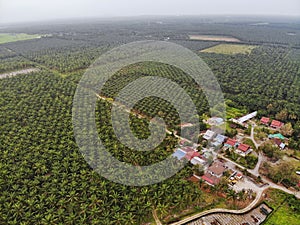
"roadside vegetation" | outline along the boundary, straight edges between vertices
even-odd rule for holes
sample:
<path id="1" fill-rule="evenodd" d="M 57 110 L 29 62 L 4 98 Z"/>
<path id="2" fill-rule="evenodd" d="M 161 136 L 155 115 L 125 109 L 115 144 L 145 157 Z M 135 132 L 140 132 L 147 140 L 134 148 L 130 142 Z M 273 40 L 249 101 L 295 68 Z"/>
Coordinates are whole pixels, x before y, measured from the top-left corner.
<path id="1" fill-rule="evenodd" d="M 242 156 L 237 153 L 236 153 L 232 150 L 227 149 L 225 152 L 225 156 L 230 159 L 246 168 L 253 169 L 254 169 L 255 166 L 258 160 L 257 156 L 256 156 L 253 154 L 246 155 L 245 157 Z"/>

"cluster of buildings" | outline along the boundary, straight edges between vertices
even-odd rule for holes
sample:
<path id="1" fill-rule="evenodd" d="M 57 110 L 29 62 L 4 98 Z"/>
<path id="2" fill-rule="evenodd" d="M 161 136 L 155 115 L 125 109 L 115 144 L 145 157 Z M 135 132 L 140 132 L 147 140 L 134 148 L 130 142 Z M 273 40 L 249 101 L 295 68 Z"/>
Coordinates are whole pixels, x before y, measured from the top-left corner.
<path id="1" fill-rule="evenodd" d="M 285 124 L 283 123 L 282 122 L 277 120 L 272 120 L 271 122 L 271 119 L 267 117 L 262 117 L 260 121 L 260 123 L 264 125 L 269 126 L 275 129 L 279 129 Z"/>
<path id="2" fill-rule="evenodd" d="M 257 111 L 256 111 L 254 112 L 253 112 L 242 117 L 237 119 L 231 119 L 229 120 L 244 127 L 248 127 L 248 124 L 246 122 L 257 116 Z"/>
<path id="3" fill-rule="evenodd" d="M 234 139 L 228 138 L 225 136 L 221 134 L 217 134 L 217 133 L 211 130 L 207 130 L 205 134 L 204 132 L 203 138 L 208 141 L 210 141 L 210 146 L 214 147 L 215 148 L 222 146 L 224 142 L 224 147 L 225 149 L 232 148 L 236 151 L 235 152 L 239 154 L 244 157 L 253 151 L 249 145 L 241 143 Z"/>
<path id="4" fill-rule="evenodd" d="M 216 148 L 217 147 L 221 146 L 226 139 L 227 137 L 221 134 L 218 134 L 218 133 L 211 130 L 208 130 L 204 133 L 203 138 L 204 139 L 208 141 L 209 141 L 211 146 Z"/>
<path id="5" fill-rule="evenodd" d="M 250 148 L 252 147 L 246 144 L 241 143 L 240 144 L 237 140 L 229 138 L 229 140 L 228 138 L 224 145 L 225 149 L 230 149 L 228 148 L 234 149 L 235 152 L 240 155 L 244 157 L 253 151 L 254 150 Z"/>
<path id="6" fill-rule="evenodd" d="M 207 159 L 204 155 L 199 153 L 196 148 L 188 146 L 181 146 L 173 153 L 173 157 L 175 157 L 179 160 L 185 159 L 189 161 L 194 165 L 196 165 L 200 164 L 204 166 L 207 165 Z"/>
<path id="7" fill-rule="evenodd" d="M 220 148 L 233 150 L 233 151 L 241 156 L 245 157 L 254 150 L 252 148 L 249 144 L 242 143 L 242 139 L 236 138 L 238 139 L 229 138 L 221 134 L 216 128 L 220 128 L 225 122 L 222 118 L 213 117 L 204 122 L 212 126 L 212 129 L 209 129 L 202 134 L 203 139 L 207 141 L 208 145 L 199 152 L 197 149 L 198 145 L 189 146 L 185 146 L 184 141 L 181 141 L 179 146 L 173 154 L 173 156 L 180 160 L 187 159 L 192 165 L 202 165 L 205 173 L 201 176 L 194 175 L 192 179 L 198 180 L 201 179 L 205 181 L 208 184 L 213 186 L 219 184 L 224 173 L 228 169 L 223 162 L 216 160 L 212 162 L 208 159 L 213 157 L 217 155 L 214 151 Z M 237 119 L 231 119 L 232 122 L 240 125 L 244 127 L 248 127 L 247 121 L 248 121 L 257 116 L 257 111 L 256 111 Z M 279 129 L 285 124 L 280 121 L 276 120 L 270 120 L 270 118 L 262 117 L 260 123 L 275 129 Z M 278 133 L 279 134 L 271 134 L 267 137 L 275 142 L 274 143 L 282 149 L 286 148 L 284 143 L 286 139 L 283 135 Z M 230 176 L 230 181 L 232 185 L 243 177 L 240 172 L 234 172 L 234 174 Z M 191 126 L 190 124 L 182 124 L 182 127 L 186 127 Z"/>
<path id="8" fill-rule="evenodd" d="M 285 138 L 282 134 L 278 133 L 276 134 L 272 134 L 268 135 L 268 138 L 272 140 L 273 140 L 274 144 L 280 148 L 280 149 L 284 149 L 286 147 L 286 143 L 287 138 Z M 261 124 L 268 126 L 277 130 L 279 130 L 284 124 L 283 122 L 276 120 L 272 120 L 271 122 L 271 119 L 267 117 L 262 117 L 260 121 Z"/>

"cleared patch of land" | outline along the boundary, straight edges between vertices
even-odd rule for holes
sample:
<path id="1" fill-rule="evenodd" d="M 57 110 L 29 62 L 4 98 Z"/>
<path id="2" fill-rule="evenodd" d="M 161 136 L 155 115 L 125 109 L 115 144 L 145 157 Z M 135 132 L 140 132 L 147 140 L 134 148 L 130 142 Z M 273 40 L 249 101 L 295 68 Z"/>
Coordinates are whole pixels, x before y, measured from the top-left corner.
<path id="1" fill-rule="evenodd" d="M 228 36 L 216 35 L 189 35 L 189 38 L 192 40 L 197 40 L 212 41 L 216 41 L 233 42 L 240 42 L 240 40 L 236 38 Z"/>
<path id="2" fill-rule="evenodd" d="M 27 40 L 36 38 L 40 38 L 42 36 L 38 34 L 32 34 L 34 35 L 22 33 L 0 33 L 0 44 L 2 44 L 10 42 L 14 42 L 23 40 Z"/>
<path id="3" fill-rule="evenodd" d="M 11 77 L 16 76 L 22 74 L 27 74 L 29 73 L 38 71 L 40 69 L 34 68 L 27 68 L 29 69 L 25 69 L 17 71 L 6 73 L 0 74 L 0 79 Z"/>
<path id="4" fill-rule="evenodd" d="M 213 47 L 202 50 L 201 52 L 209 53 L 226 54 L 250 54 L 253 49 L 257 48 L 257 46 L 251 45 L 230 44 L 218 44 L 220 45 L 213 46 Z"/>
<path id="5" fill-rule="evenodd" d="M 226 117 L 227 119 L 236 118 L 240 117 L 246 114 L 247 114 L 247 110 L 245 109 L 240 109 L 230 106 L 226 105 Z"/>
<path id="6" fill-rule="evenodd" d="M 290 195 L 287 194 L 279 190 L 270 189 L 267 193 L 267 198 L 266 202 L 275 210 L 273 212 L 264 224 L 267 225 L 281 225 L 285 224 L 294 225 L 298 225 L 300 220 L 299 208 L 299 204 L 297 204 L 297 200 Z"/>

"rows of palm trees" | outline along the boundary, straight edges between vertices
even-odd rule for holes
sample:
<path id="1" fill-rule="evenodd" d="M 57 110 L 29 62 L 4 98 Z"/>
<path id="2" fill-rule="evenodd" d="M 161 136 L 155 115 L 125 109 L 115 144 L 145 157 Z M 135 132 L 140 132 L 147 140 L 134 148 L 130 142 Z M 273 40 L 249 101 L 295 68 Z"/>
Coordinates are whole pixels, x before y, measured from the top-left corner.
<path id="1" fill-rule="evenodd" d="M 139 224 L 146 221 L 152 220 L 152 210 L 156 209 L 160 217 L 167 215 L 171 211 L 180 211 L 195 200 L 202 197 L 201 191 L 192 183 L 181 178 L 192 175 L 192 169 L 187 167 L 171 178 L 162 183 L 144 187 L 134 187 L 121 185 L 107 180 L 92 170 L 82 157 L 74 140 L 71 114 L 72 100 L 76 85 L 68 80 L 44 71 L 36 73 L 0 80 L 1 92 L 0 97 L 1 121 L 0 147 L 1 153 L 0 168 L 0 219 L 6 224 L 126 224 Z M 170 154 L 177 141 L 173 136 L 168 136 L 162 145 L 157 148 L 153 153 L 146 155 L 132 153 L 113 138 L 113 131 L 109 125 L 109 105 L 105 102 L 98 102 L 108 109 L 107 114 L 101 111 L 101 116 L 97 117 L 99 124 L 99 134 L 112 152 L 120 154 L 118 159 L 142 165 L 152 163 Z M 133 117 L 133 126 L 137 132 L 143 136 L 143 132 L 147 132 L 145 122 Z"/>

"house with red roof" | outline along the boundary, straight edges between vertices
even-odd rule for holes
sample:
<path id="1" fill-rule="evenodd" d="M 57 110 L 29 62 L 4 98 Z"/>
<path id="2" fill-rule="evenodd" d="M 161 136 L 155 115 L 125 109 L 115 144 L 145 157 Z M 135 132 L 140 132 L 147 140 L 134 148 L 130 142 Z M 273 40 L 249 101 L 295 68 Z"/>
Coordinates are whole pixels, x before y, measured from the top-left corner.
<path id="1" fill-rule="evenodd" d="M 266 117 L 262 117 L 260 121 L 260 123 L 268 126 L 270 121 L 270 118 Z"/>
<path id="2" fill-rule="evenodd" d="M 239 144 L 238 148 L 234 151 L 244 157 L 249 154 L 252 150 L 250 146 L 246 144 Z"/>
<path id="3" fill-rule="evenodd" d="M 209 173 L 205 173 L 201 178 L 208 184 L 212 186 L 216 185 L 220 183 L 220 178 L 214 176 Z"/>
<path id="4" fill-rule="evenodd" d="M 195 157 L 199 157 L 200 155 L 200 153 L 195 151 L 189 151 L 191 152 L 187 152 L 187 154 L 185 156 L 186 159 L 189 160 L 193 159 Z"/>
<path id="5" fill-rule="evenodd" d="M 238 143 L 237 144 L 237 140 L 229 138 L 228 140 L 227 138 L 227 140 L 224 145 L 224 146 L 229 148 L 233 147 L 237 147 Z"/>
<path id="6" fill-rule="evenodd" d="M 201 177 L 206 183 L 213 186 L 218 184 L 220 182 L 221 178 L 222 177 L 225 170 L 226 170 L 225 166 L 222 162 L 216 161 L 208 168 L 208 169 L 206 173 Z"/>
<path id="7" fill-rule="evenodd" d="M 224 163 L 217 161 L 216 161 L 208 168 L 207 172 L 216 177 L 220 178 L 223 174 L 226 169 Z"/>
<path id="8" fill-rule="evenodd" d="M 273 120 L 270 126 L 276 129 L 277 129 L 281 128 L 284 124 L 281 122 L 277 120 Z"/>

